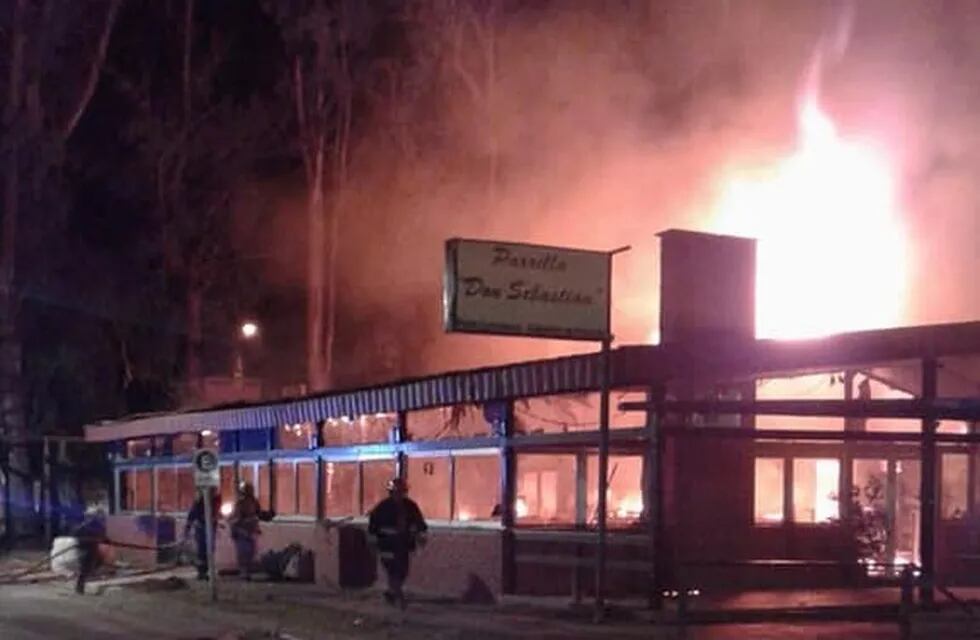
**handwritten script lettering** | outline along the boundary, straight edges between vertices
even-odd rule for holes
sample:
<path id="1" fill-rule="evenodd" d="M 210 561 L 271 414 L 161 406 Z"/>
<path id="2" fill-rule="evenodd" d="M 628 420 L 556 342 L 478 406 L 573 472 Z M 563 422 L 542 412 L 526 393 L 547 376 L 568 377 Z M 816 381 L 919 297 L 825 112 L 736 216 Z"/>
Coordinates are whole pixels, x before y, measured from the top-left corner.
<path id="1" fill-rule="evenodd" d="M 538 252 L 529 255 L 518 253 L 507 247 L 498 246 L 493 248 L 493 255 L 491 266 L 504 266 L 515 268 L 531 270 L 564 272 L 567 268 L 566 262 L 557 254 L 553 252 L 546 252 L 542 254 Z"/>

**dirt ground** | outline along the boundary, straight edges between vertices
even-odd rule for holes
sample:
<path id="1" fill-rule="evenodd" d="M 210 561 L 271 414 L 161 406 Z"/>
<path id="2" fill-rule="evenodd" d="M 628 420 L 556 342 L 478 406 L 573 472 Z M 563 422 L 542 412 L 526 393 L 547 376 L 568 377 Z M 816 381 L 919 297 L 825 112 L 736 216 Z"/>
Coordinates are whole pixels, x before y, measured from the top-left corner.
<path id="1" fill-rule="evenodd" d="M 28 558 L 0 563 L 0 576 L 7 576 L 0 586 L 0 638 L 7 640 L 38 640 L 42 638 L 170 639 L 179 640 L 280 638 L 302 640 L 324 639 L 439 638 L 493 639 L 514 638 L 679 638 L 678 629 L 672 625 L 656 625 L 643 612 L 615 610 L 608 622 L 596 626 L 586 611 L 576 612 L 567 606 L 517 601 L 495 606 L 478 606 L 416 596 L 404 612 L 385 606 L 376 591 L 342 592 L 302 584 L 246 582 L 233 578 L 221 578 L 218 603 L 211 603 L 205 583 L 196 582 L 188 569 L 100 579 L 89 584 L 85 595 L 75 595 L 70 582 L 47 573 L 36 573 L 11 585 L 9 578 L 31 564 Z M 897 639 L 899 631 L 894 624 L 830 623 L 817 625 L 795 624 L 713 625 L 688 629 L 686 638 L 697 640 L 818 638 L 824 640 L 840 638 Z"/>

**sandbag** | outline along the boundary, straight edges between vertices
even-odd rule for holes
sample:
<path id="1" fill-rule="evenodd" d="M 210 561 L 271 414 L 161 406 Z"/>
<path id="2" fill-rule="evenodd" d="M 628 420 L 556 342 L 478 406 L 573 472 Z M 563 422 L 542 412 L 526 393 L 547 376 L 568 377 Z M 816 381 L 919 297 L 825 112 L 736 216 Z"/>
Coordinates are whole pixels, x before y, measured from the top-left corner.
<path id="1" fill-rule="evenodd" d="M 50 556 L 51 571 L 58 575 L 67 576 L 76 574 L 79 570 L 82 550 L 79 546 L 77 538 L 72 536 L 58 536 L 53 541 Z"/>

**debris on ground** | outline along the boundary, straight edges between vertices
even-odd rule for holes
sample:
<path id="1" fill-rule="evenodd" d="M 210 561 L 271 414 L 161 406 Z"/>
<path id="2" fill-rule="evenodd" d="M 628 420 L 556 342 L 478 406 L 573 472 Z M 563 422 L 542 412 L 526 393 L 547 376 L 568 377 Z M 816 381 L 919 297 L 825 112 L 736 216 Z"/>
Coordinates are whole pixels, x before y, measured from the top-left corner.
<path id="1" fill-rule="evenodd" d="M 189 588 L 187 581 L 177 576 L 171 576 L 164 578 L 151 578 L 126 585 L 126 587 L 138 591 L 151 593 L 183 590 Z"/>

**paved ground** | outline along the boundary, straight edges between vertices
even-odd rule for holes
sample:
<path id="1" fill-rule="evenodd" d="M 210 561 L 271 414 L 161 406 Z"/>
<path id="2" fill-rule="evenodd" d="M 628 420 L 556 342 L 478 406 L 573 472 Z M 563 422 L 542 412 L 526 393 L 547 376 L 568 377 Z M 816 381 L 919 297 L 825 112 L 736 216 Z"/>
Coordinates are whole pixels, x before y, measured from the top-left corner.
<path id="1" fill-rule="evenodd" d="M 612 620 L 601 626 L 593 625 L 586 612 L 576 613 L 567 607 L 516 601 L 494 607 L 465 605 L 434 599 L 415 598 L 405 613 L 384 606 L 375 592 L 332 592 L 309 585 L 250 583 L 232 579 L 222 580 L 219 602 L 210 603 L 205 585 L 192 580 L 186 569 L 169 572 L 102 580 L 91 584 L 87 595 L 76 596 L 68 583 L 47 574 L 32 574 L 41 581 L 0 584 L 0 638 L 7 640 L 35 640 L 52 638 L 161 639 L 186 640 L 216 638 L 376 639 L 385 638 L 488 638 L 678 638 L 676 626 L 652 624 L 641 611 L 616 612 Z M 770 624 L 710 625 L 691 628 L 686 636 L 692 640 L 842 638 L 890 639 L 899 637 L 895 623 Z M 28 563 L 23 560 L 19 563 L 0 563 L 0 574 L 9 576 Z M 737 601 L 745 611 L 754 608 L 762 601 L 746 596 Z M 803 593 L 785 595 L 790 602 L 804 597 Z"/>

